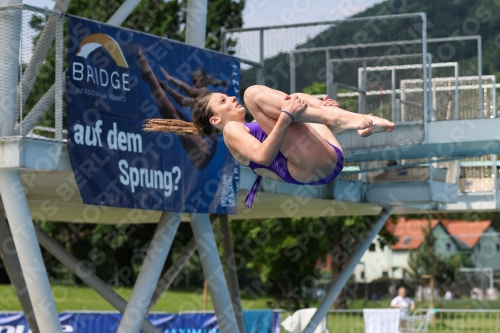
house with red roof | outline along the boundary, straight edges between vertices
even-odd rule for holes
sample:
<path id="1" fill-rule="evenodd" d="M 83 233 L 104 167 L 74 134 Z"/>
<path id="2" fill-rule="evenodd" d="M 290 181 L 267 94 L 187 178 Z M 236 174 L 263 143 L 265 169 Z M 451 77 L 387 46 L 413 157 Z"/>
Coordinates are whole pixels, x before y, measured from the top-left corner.
<path id="1" fill-rule="evenodd" d="M 417 251 L 424 241 L 424 230 L 428 228 L 429 224 L 433 234 L 437 237 L 435 248 L 436 252 L 446 256 L 450 256 L 458 253 L 470 256 L 476 267 L 490 267 L 500 275 L 500 239 L 490 220 L 469 222 L 461 220 L 445 220 L 409 219 L 401 217 L 396 221 L 388 221 L 386 226 L 399 240 L 394 246 L 387 246 L 382 249 L 376 240 L 362 258 L 354 273 L 357 281 L 365 281 L 369 282 L 382 277 L 387 277 L 399 279 L 404 279 L 407 270 L 410 251 Z"/>

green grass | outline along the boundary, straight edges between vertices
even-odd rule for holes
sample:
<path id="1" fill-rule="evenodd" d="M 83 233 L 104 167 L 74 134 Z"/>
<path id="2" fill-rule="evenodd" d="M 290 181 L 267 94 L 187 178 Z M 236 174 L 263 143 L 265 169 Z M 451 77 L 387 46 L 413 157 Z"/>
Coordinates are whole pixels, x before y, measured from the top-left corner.
<path id="1" fill-rule="evenodd" d="M 100 310 L 113 311 L 117 311 L 110 305 L 92 289 L 87 287 L 61 286 L 53 285 L 52 290 L 58 312 L 75 310 L 102 311 Z M 203 293 L 196 291 L 167 291 L 160 299 L 153 310 L 162 312 L 173 313 L 184 311 L 199 310 L 203 310 Z M 0 285 L 0 311 L 20 311 L 21 308 L 16 295 L 11 285 Z M 264 309 L 268 308 L 266 302 L 272 300 L 268 298 L 260 298 L 256 300 L 246 299 L 242 299 L 242 304 L 244 309 Z M 130 298 L 132 288 L 114 289 L 118 294 L 126 300 Z M 207 303 L 207 310 L 213 310 L 211 299 L 209 295 Z"/>
<path id="2" fill-rule="evenodd" d="M 443 314 L 436 315 L 435 327 L 429 327 L 428 333 L 449 332 L 500 332 L 500 315 L 483 313 L 468 315 L 464 318 L 459 314 Z M 86 310 L 91 311 L 117 311 L 89 287 L 64 286 L 53 285 L 52 290 L 58 311 Z M 203 310 L 203 293 L 199 290 L 194 291 L 167 291 L 158 302 L 153 311 L 172 313 L 184 311 Z M 347 314 L 337 313 L 328 315 L 328 324 L 330 332 L 364 333 L 364 321 L 361 313 Z M 0 285 L 0 311 L 22 311 L 17 298 L 11 285 Z M 360 310 L 364 308 L 387 308 L 389 304 L 389 299 L 364 302 L 362 300 L 354 300 L 349 302 L 349 309 Z M 486 305 L 471 299 L 464 299 L 445 302 L 445 308 L 456 309 L 480 309 L 481 305 Z M 255 300 L 247 298 L 242 299 L 243 309 L 268 309 L 267 303 L 273 300 L 269 298 L 263 297 Z M 131 296 L 132 288 L 123 288 L 114 290 L 126 300 Z M 487 309 L 500 309 L 500 300 L 487 302 Z M 213 310 L 210 296 L 207 302 L 207 310 Z M 319 304 L 312 303 L 311 307 L 315 307 Z M 283 320 L 287 316 L 281 316 Z"/>

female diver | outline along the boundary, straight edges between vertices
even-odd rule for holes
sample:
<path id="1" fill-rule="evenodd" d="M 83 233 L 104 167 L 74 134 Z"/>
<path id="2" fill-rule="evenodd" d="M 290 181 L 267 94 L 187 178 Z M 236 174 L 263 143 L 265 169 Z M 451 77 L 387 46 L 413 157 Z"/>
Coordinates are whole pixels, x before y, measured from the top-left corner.
<path id="1" fill-rule="evenodd" d="M 199 135 L 204 136 L 217 132 L 223 133 L 224 140 L 229 150 L 237 161 L 253 170 L 258 176 L 245 201 L 245 206 L 250 208 L 262 177 L 266 177 L 275 180 L 300 185 L 322 185 L 330 182 L 341 173 L 344 162 L 343 151 L 334 135 L 344 130 L 357 130 L 360 136 L 364 137 L 375 133 L 375 126 L 388 133 L 395 128 L 395 124 L 379 117 L 354 113 L 340 109 L 335 101 L 331 100 L 322 101 L 312 96 L 301 93 L 295 93 L 290 96 L 282 92 L 263 86 L 256 85 L 248 88 L 243 95 L 245 103 L 256 122 L 246 123 L 244 117 L 247 110 L 234 98 L 221 93 L 213 93 L 193 99 L 193 123 L 172 119 L 149 119 L 144 126 L 145 131 L 158 131 L 171 132 L 183 136 Z"/>

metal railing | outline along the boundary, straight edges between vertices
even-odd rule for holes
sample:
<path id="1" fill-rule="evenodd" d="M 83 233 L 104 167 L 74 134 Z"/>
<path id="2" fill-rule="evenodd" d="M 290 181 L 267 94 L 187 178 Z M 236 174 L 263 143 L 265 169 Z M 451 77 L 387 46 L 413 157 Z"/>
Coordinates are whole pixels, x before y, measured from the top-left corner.
<path id="1" fill-rule="evenodd" d="M 429 312 L 429 309 L 417 309 L 410 318 L 429 316 L 429 324 L 426 331 L 430 333 L 453 332 L 476 332 L 480 333 L 493 332 L 500 332 L 500 309 L 496 310 L 472 309 L 435 309 Z M 342 333 L 365 333 L 365 325 L 363 315 L 363 310 L 330 310 L 327 316 L 327 320 L 329 332 Z"/>

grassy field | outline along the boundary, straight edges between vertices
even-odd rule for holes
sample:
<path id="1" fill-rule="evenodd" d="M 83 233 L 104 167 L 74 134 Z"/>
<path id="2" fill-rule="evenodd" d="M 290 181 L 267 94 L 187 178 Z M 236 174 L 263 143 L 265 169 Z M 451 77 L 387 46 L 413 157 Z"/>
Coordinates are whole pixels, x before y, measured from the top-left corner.
<path id="1" fill-rule="evenodd" d="M 81 310 L 100 310 L 115 311 L 115 309 L 110 305 L 92 289 L 87 287 L 61 286 L 52 286 L 52 290 L 58 311 Z M 203 310 L 203 294 L 198 291 L 167 291 L 160 299 L 153 310 L 162 312 L 173 313 L 184 311 L 199 310 Z M 0 285 L 0 311 L 20 311 L 21 309 L 16 295 L 11 285 Z M 257 300 L 242 299 L 244 309 L 267 309 L 266 302 L 271 300 L 267 298 L 261 298 Z M 127 301 L 130 297 L 132 288 L 115 289 L 115 291 Z M 212 310 L 212 303 L 210 297 L 208 297 L 207 306 L 207 310 Z"/>
<path id="2" fill-rule="evenodd" d="M 443 313 L 437 314 L 434 327 L 429 327 L 428 333 L 444 332 L 460 332 L 464 331 L 479 332 L 500 332 L 500 314 L 480 313 L 463 315 L 459 314 L 447 314 Z M 87 287 L 61 286 L 53 285 L 52 289 L 58 311 L 84 310 L 93 311 L 115 311 L 115 309 L 111 306 L 94 291 Z M 203 296 L 201 291 L 167 291 L 158 302 L 153 311 L 173 313 L 196 310 L 203 310 Z M 364 323 L 361 311 L 356 311 L 352 313 L 330 313 L 327 318 L 330 332 L 364 333 Z M 490 309 L 500 309 L 500 301 L 490 301 L 484 303 L 469 299 L 462 299 L 445 302 L 445 308 L 452 309 L 478 309 L 482 307 Z M 21 309 L 13 289 L 10 285 L 0 285 L 0 311 L 20 311 Z M 363 302 L 363 300 L 354 300 L 349 302 L 350 310 L 361 310 L 365 308 L 387 308 L 390 300 L 385 300 Z M 243 309 L 266 309 L 270 298 L 260 298 L 256 300 L 242 298 Z M 114 290 L 125 299 L 129 299 L 132 289 L 128 288 Z M 209 296 L 207 303 L 207 310 L 212 310 L 212 304 Z M 318 306 L 313 303 L 311 307 Z M 281 316 L 283 320 L 287 316 Z M 423 305 L 427 307 L 428 303 Z"/>

